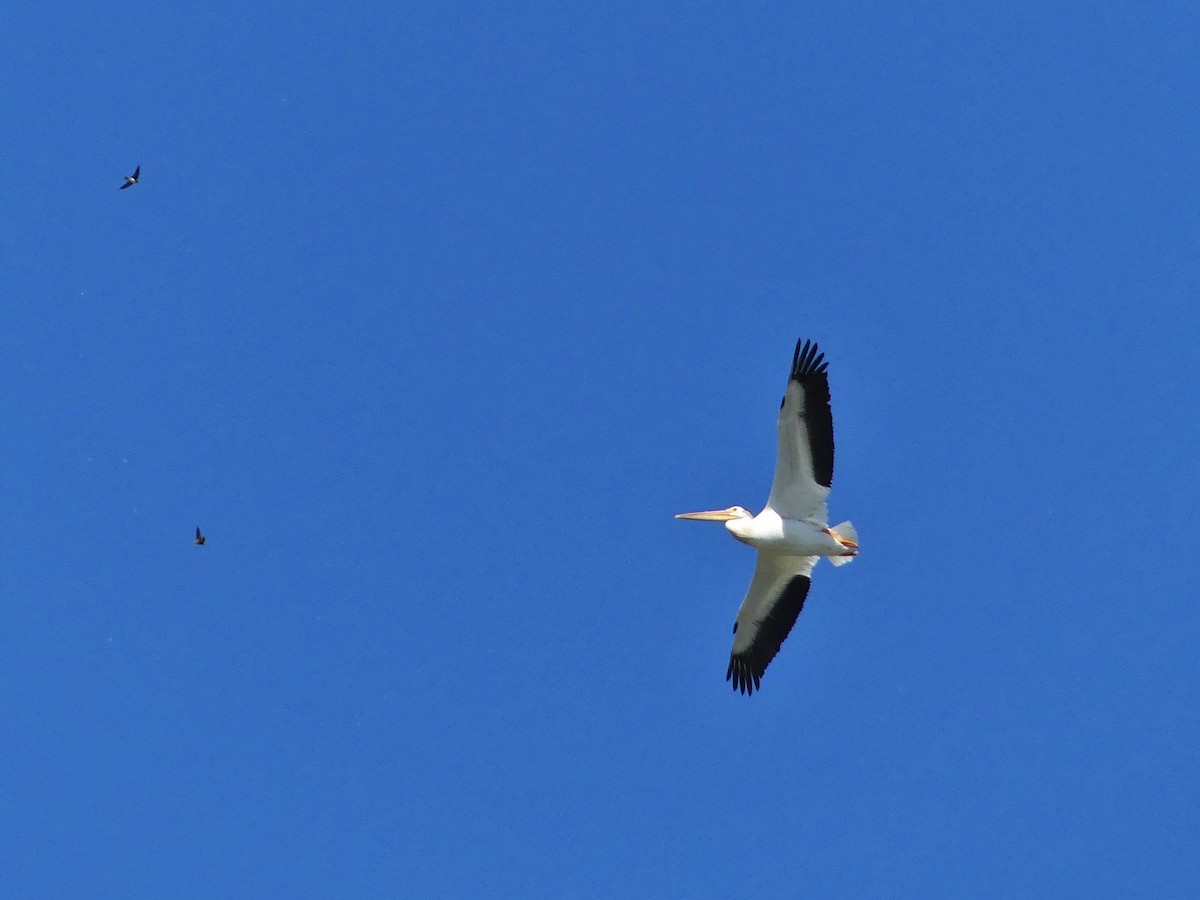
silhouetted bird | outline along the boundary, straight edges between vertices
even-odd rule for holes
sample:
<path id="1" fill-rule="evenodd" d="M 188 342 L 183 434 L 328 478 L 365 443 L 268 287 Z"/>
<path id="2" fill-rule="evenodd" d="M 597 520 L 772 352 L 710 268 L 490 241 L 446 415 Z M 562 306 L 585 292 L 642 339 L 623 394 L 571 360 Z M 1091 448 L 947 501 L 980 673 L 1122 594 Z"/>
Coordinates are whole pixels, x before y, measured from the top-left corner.
<path id="1" fill-rule="evenodd" d="M 140 175 L 140 163 L 131 176 L 125 176 L 124 183 L 119 189 L 123 190 L 138 183 Z"/>
<path id="2" fill-rule="evenodd" d="M 204 545 L 206 541 L 205 536 L 201 532 L 200 528 L 198 526 L 195 533 L 194 544 L 199 545 Z"/>

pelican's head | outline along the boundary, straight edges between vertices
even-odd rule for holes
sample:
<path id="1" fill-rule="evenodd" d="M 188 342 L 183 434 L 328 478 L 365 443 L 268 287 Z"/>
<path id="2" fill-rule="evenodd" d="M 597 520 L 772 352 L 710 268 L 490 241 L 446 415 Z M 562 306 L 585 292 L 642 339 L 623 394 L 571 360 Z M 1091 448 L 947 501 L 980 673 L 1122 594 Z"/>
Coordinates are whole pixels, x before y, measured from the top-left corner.
<path id="1" fill-rule="evenodd" d="M 754 518 L 753 514 L 745 508 L 740 506 L 733 506 L 726 509 L 678 514 L 674 517 L 681 519 L 723 522 L 729 531 L 740 540 L 742 539 L 741 528 L 743 522 L 748 522 Z"/>

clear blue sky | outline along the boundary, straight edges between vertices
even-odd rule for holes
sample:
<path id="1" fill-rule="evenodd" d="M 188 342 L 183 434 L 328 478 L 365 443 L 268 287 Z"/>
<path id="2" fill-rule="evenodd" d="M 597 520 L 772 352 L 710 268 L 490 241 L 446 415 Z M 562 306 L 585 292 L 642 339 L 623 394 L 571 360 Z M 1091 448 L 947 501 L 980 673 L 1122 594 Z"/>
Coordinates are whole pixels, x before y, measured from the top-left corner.
<path id="1" fill-rule="evenodd" d="M 1194 3 L 683 3 L 45 4 L 20 0 L 7 7 L 0 46 L 5 211 L 0 220 L 0 785 L 5 890 L 31 897 L 1184 897 L 1200 893 L 1200 619 L 1197 602 L 1200 219 L 1200 9 Z M 806 610 L 754 698 L 735 696 L 724 679 L 733 620 L 754 556 L 717 527 L 674 521 L 675 512 L 765 501 L 773 466 L 775 414 L 796 338 L 816 338 L 829 358 L 838 453 L 830 516 L 857 523 L 864 551 L 851 567 L 818 566 Z M 116 189 L 138 163 L 142 184 Z"/>

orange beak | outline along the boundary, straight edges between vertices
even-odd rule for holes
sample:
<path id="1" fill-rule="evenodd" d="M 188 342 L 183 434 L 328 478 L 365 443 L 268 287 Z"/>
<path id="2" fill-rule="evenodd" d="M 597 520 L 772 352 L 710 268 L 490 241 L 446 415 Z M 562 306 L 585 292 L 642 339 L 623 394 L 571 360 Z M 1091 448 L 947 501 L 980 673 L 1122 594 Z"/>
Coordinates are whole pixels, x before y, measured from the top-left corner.
<path id="1" fill-rule="evenodd" d="M 723 522 L 738 518 L 738 514 L 732 513 L 730 509 L 720 510 L 695 512 L 689 513 L 677 514 L 674 518 L 681 519 L 704 521 L 716 521 Z"/>

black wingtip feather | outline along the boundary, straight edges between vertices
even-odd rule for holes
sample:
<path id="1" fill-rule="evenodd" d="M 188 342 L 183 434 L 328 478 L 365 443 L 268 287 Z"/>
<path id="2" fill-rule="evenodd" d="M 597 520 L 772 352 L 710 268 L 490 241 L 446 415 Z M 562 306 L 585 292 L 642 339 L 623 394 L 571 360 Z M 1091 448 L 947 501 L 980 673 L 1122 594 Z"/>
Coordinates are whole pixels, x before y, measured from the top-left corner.
<path id="1" fill-rule="evenodd" d="M 808 377 L 824 374 L 828 365 L 824 358 L 824 354 L 819 350 L 819 346 L 814 341 L 801 339 L 797 341 L 792 364 L 791 376 L 793 380 L 803 380 Z"/>
<path id="2" fill-rule="evenodd" d="M 745 660 L 737 657 L 732 657 L 727 670 L 726 680 L 732 682 L 733 689 L 745 695 L 750 695 L 760 686 L 760 677 Z"/>

